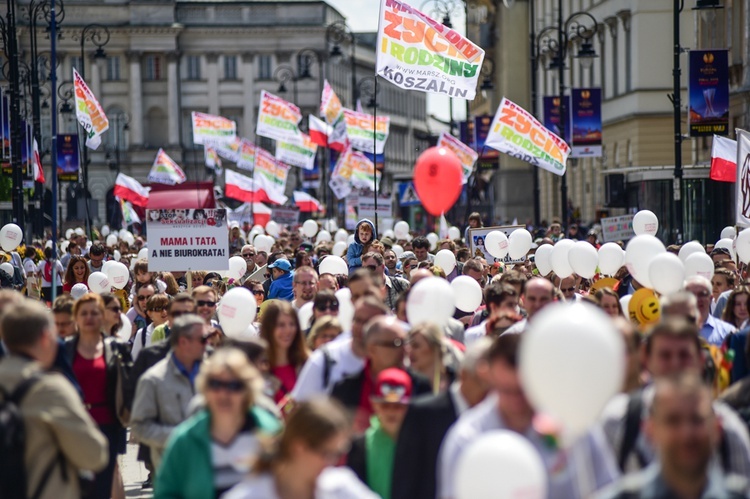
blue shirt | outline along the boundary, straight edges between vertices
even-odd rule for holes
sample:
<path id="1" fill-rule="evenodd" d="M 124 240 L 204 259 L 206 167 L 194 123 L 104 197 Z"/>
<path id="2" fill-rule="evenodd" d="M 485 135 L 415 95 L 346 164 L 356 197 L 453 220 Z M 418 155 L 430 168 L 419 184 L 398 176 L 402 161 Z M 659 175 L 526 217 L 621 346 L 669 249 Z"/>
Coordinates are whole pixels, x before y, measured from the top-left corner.
<path id="1" fill-rule="evenodd" d="M 701 328 L 700 333 L 701 337 L 710 345 L 721 346 L 725 338 L 735 330 L 734 326 L 728 323 L 709 315 L 705 323 Z"/>
<path id="2" fill-rule="evenodd" d="M 273 280 L 270 286 L 267 299 L 280 299 L 288 301 L 292 301 L 294 299 L 293 286 L 293 274 L 289 272 Z"/>
<path id="3" fill-rule="evenodd" d="M 184 375 L 190 382 L 194 387 L 194 382 L 197 375 L 200 369 L 201 363 L 200 361 L 196 361 L 193 365 L 191 370 L 188 370 L 173 354 L 172 358 L 175 365 L 182 375 Z"/>

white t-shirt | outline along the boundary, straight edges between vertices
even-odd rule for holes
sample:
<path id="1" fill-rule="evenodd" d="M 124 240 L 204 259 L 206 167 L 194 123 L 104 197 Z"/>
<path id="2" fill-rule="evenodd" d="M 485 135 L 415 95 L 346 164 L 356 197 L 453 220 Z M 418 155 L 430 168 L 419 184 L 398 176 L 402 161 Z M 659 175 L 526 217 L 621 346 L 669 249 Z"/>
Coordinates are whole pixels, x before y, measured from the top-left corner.
<path id="1" fill-rule="evenodd" d="M 378 495 L 372 492 L 366 485 L 361 482 L 350 468 L 342 467 L 329 467 L 324 470 L 317 479 L 314 497 L 318 499 L 379 499 Z M 222 499 L 279 499 L 273 477 L 269 472 L 249 477 L 222 495 Z"/>
<path id="2" fill-rule="evenodd" d="M 471 327 L 467 329 L 464 335 L 464 345 L 467 347 L 482 337 L 486 336 L 486 326 L 487 322 L 486 320 L 475 326 Z"/>
<path id="3" fill-rule="evenodd" d="M 45 279 L 45 274 L 44 270 L 47 265 L 51 265 L 51 263 L 46 260 L 42 260 L 37 267 L 37 270 L 42 280 L 42 287 L 51 287 L 52 285 L 51 280 L 49 281 Z M 62 286 L 63 282 L 63 278 L 64 270 L 59 260 L 56 261 L 56 265 L 58 276 L 55 283 L 59 286 Z"/>
<path id="4" fill-rule="evenodd" d="M 355 356 L 351 349 L 352 342 L 351 338 L 332 342 L 315 351 L 305 364 L 299 376 L 296 384 L 292 392 L 293 399 L 297 401 L 307 400 L 317 395 L 329 393 L 335 383 L 347 376 L 361 371 L 364 367 L 364 359 Z M 326 360 L 323 348 L 327 350 L 331 363 L 328 385 L 324 387 L 324 372 Z"/>

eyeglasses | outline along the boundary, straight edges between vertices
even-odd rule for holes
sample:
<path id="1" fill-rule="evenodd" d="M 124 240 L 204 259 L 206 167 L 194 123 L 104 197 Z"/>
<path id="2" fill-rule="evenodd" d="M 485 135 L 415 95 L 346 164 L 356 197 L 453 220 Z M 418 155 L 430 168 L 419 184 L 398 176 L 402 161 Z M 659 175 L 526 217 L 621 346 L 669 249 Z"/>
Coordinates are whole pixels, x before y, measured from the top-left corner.
<path id="1" fill-rule="evenodd" d="M 208 389 L 212 391 L 219 391 L 224 390 L 233 393 L 239 393 L 243 392 L 246 388 L 244 383 L 238 380 L 229 381 L 225 381 L 217 379 L 208 379 L 207 384 Z"/>
<path id="2" fill-rule="evenodd" d="M 191 339 L 196 341 L 202 344 L 202 345 L 206 345 L 208 341 L 210 336 L 202 336 L 195 338 L 191 338 Z"/>
<path id="3" fill-rule="evenodd" d="M 197 300 L 196 303 L 198 307 L 208 307 L 212 308 L 216 306 L 216 302 L 214 301 L 201 300 Z"/>
<path id="4" fill-rule="evenodd" d="M 561 291 L 565 293 L 570 293 L 575 291 L 575 287 L 570 287 L 568 288 L 561 288 Z"/>
<path id="5" fill-rule="evenodd" d="M 365 268 L 366 268 L 372 272 L 378 271 L 377 270 L 377 266 L 375 265 L 366 265 Z"/>
<path id="6" fill-rule="evenodd" d="M 162 312 L 166 310 L 166 308 L 162 307 L 157 307 L 150 309 L 147 311 L 152 312 Z"/>
<path id="7" fill-rule="evenodd" d="M 255 254 L 253 253 L 248 253 L 246 254 L 242 254 L 242 257 L 245 258 L 251 258 L 255 257 Z"/>
<path id="8" fill-rule="evenodd" d="M 107 310 L 109 310 L 113 312 L 119 313 L 123 310 L 119 307 L 107 307 Z"/>
<path id="9" fill-rule="evenodd" d="M 327 303 L 325 304 L 321 304 L 315 307 L 317 310 L 322 311 L 327 311 L 327 310 L 335 312 L 339 310 L 339 305 L 335 303 Z"/>
<path id="10" fill-rule="evenodd" d="M 399 348 L 405 345 L 406 341 L 400 338 L 396 338 L 392 340 L 386 340 L 374 341 L 374 345 L 389 348 Z"/>
<path id="11" fill-rule="evenodd" d="M 183 315 L 189 314 L 194 312 L 186 311 L 173 311 L 169 313 L 172 318 L 177 318 Z"/>
<path id="12" fill-rule="evenodd" d="M 146 300 L 152 296 L 154 295 L 138 295 L 137 298 L 138 301 L 142 301 Z"/>

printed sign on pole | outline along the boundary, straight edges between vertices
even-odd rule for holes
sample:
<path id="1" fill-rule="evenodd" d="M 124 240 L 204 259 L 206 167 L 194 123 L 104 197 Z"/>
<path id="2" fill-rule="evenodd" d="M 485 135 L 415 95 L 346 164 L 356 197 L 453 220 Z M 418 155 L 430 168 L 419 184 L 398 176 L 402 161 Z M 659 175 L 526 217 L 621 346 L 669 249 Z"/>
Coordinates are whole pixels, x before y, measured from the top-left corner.
<path id="1" fill-rule="evenodd" d="M 235 122 L 223 117 L 197 112 L 192 112 L 192 118 L 193 140 L 195 144 L 201 145 L 207 143 L 211 144 L 232 141 L 236 138 L 236 126 Z"/>
<path id="2" fill-rule="evenodd" d="M 635 236 L 632 226 L 634 215 L 630 214 L 621 216 L 605 218 L 601 219 L 603 242 L 608 242 L 627 241 Z"/>
<path id="3" fill-rule="evenodd" d="M 724 49 L 712 49 L 708 50 L 690 50 L 689 55 L 688 101 L 689 107 L 688 111 L 689 131 L 691 137 L 719 135 L 728 135 L 729 125 L 729 73 L 728 50 Z"/>
<path id="4" fill-rule="evenodd" d="M 300 211 L 297 207 L 277 206 L 273 206 L 271 214 L 271 219 L 278 223 L 278 224 L 291 226 L 299 224 Z"/>
<path id="5" fill-rule="evenodd" d="M 571 90 L 572 94 L 572 148 L 571 157 L 581 158 L 602 156 L 602 127 L 601 100 L 601 88 L 580 88 Z"/>
<path id="6" fill-rule="evenodd" d="M 298 125 L 302 117 L 300 110 L 296 105 L 263 90 L 261 95 L 256 134 L 276 140 L 291 142 L 298 140 L 299 132 Z"/>
<path id="7" fill-rule="evenodd" d="M 345 108 L 344 113 L 348 138 L 352 148 L 369 153 L 373 153 L 373 145 L 375 145 L 376 149 L 375 154 L 382 154 L 389 134 L 390 117 L 386 116 L 378 116 L 375 144 L 373 144 L 374 119 L 372 115 L 364 113 L 359 113 Z"/>
<path id="8" fill-rule="evenodd" d="M 308 170 L 314 169 L 317 150 L 317 145 L 312 141 L 308 135 L 300 132 L 299 139 L 291 142 L 277 141 L 276 146 L 276 159 L 290 165 L 299 167 Z"/>
<path id="9" fill-rule="evenodd" d="M 472 257 L 476 256 L 480 256 L 485 259 L 488 263 L 493 263 L 501 260 L 493 257 L 486 249 L 484 242 L 486 237 L 490 232 L 499 231 L 503 232 L 508 237 L 514 230 L 526 228 L 521 225 L 513 225 L 509 226 L 501 226 L 477 228 L 469 228 L 469 247 Z M 501 262 L 505 264 L 514 264 L 523 262 L 527 259 L 525 256 L 520 259 L 514 260 L 508 254 Z"/>
<path id="10" fill-rule="evenodd" d="M 148 255 L 148 271 L 185 271 L 209 269 L 218 270 L 228 270 L 229 249 L 228 244 L 228 232 L 225 209 L 180 209 L 176 210 L 147 210 L 147 228 L 149 236 Z"/>

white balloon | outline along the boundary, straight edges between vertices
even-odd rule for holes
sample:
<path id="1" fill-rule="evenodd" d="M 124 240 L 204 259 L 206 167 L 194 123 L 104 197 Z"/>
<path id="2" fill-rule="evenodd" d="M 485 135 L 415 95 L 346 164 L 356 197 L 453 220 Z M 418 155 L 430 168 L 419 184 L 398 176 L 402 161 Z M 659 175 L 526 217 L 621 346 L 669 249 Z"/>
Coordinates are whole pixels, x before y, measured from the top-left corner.
<path id="1" fill-rule="evenodd" d="M 335 293 L 339 303 L 339 308 L 338 319 L 344 331 L 350 331 L 352 326 L 354 311 L 354 307 L 351 300 L 351 292 L 349 288 L 342 288 Z"/>
<path id="2" fill-rule="evenodd" d="M 129 233 L 131 233 L 126 229 L 120 229 L 122 230 L 118 231 L 118 235 L 119 239 L 124 239 L 125 235 Z"/>
<path id="3" fill-rule="evenodd" d="M 450 284 L 455 296 L 456 308 L 464 312 L 473 312 L 477 310 L 481 304 L 482 300 L 482 289 L 475 279 L 468 276 L 457 276 Z"/>
<path id="4" fill-rule="evenodd" d="M 635 214 L 632 224 L 635 235 L 649 235 L 654 236 L 658 231 L 659 225 L 658 218 L 651 210 L 641 210 Z"/>
<path id="5" fill-rule="evenodd" d="M 269 220 L 265 227 L 265 230 L 269 236 L 278 237 L 280 230 L 279 224 L 275 221 L 273 220 Z"/>
<path id="6" fill-rule="evenodd" d="M 89 290 L 94 293 L 101 294 L 99 293 L 109 292 L 112 287 L 106 275 L 102 272 L 94 272 L 90 274 L 87 282 Z"/>
<path id="7" fill-rule="evenodd" d="M 333 246 L 332 251 L 332 255 L 339 256 L 345 255 L 347 250 L 347 246 L 346 242 L 338 241 Z"/>
<path id="8" fill-rule="evenodd" d="M 346 242 L 349 235 L 347 231 L 344 229 L 339 229 L 335 232 L 334 241 L 337 242 Z"/>
<path id="9" fill-rule="evenodd" d="M 68 228 L 65 233 L 65 237 L 66 239 L 70 239 L 74 233 L 74 231 L 72 228 Z"/>
<path id="10" fill-rule="evenodd" d="M 351 244 L 351 243 L 355 241 L 355 237 L 354 234 L 351 234 L 347 236 L 347 241 L 346 239 L 347 246 Z"/>
<path id="11" fill-rule="evenodd" d="M 652 260 L 658 255 L 666 252 L 666 249 L 661 241 L 652 235 L 643 234 L 635 237 L 628 242 L 625 254 L 625 263 L 631 276 L 644 287 L 653 289 L 649 276 L 649 267 Z"/>
<path id="12" fill-rule="evenodd" d="M 468 446 L 459 458 L 456 469 L 455 485 L 456 499 L 506 499 L 510 498 L 543 499 L 547 497 L 547 477 L 546 468 L 538 452 L 527 439 L 509 430 L 494 430 L 483 434 Z"/>
<path id="13" fill-rule="evenodd" d="M 624 264 L 625 260 L 625 254 L 621 247 L 615 243 L 609 242 L 601 246 L 598 251 L 599 265 L 600 272 L 611 276 L 617 273 Z"/>
<path id="14" fill-rule="evenodd" d="M 528 230 L 524 229 L 516 229 L 509 235 L 509 246 L 508 253 L 513 260 L 517 260 L 525 256 L 531 248 L 532 242 L 532 237 Z"/>
<path id="15" fill-rule="evenodd" d="M 107 269 L 107 275 L 108 279 L 113 287 L 117 289 L 123 289 L 127 284 L 130 277 L 129 269 L 123 264 L 119 262 L 113 262 Z"/>
<path id="16" fill-rule="evenodd" d="M 270 253 L 272 247 L 275 241 L 272 237 L 264 234 L 258 234 L 255 238 L 253 242 L 253 246 L 255 247 L 257 251 L 265 251 L 266 253 Z"/>
<path id="17" fill-rule="evenodd" d="M 685 267 L 681 259 L 672 253 L 667 252 L 657 255 L 651 262 L 649 268 L 649 277 L 655 291 L 663 295 L 668 295 L 676 292 L 682 289 L 685 278 Z"/>
<path id="18" fill-rule="evenodd" d="M 121 258 L 121 254 L 119 250 L 114 250 L 113 255 L 113 257 L 114 261 L 119 262 Z"/>
<path id="19" fill-rule="evenodd" d="M 711 257 L 705 253 L 694 253 L 687 258 L 684 263 L 685 269 L 685 277 L 687 278 L 695 276 L 699 276 L 704 277 L 710 281 L 714 274 L 714 265 Z"/>
<path id="20" fill-rule="evenodd" d="M 218 307 L 217 313 L 222 330 L 228 337 L 235 339 L 241 339 L 242 335 L 252 323 L 256 315 L 257 303 L 252 293 L 247 289 L 243 287 L 236 287 L 227 291 L 223 296 Z"/>
<path id="21" fill-rule="evenodd" d="M 228 277 L 235 280 L 239 280 L 243 277 L 247 270 L 247 263 L 243 257 L 239 256 L 234 256 L 229 259 L 228 263 L 229 267 L 228 273 Z"/>
<path id="22" fill-rule="evenodd" d="M 84 229 L 80 227 L 77 227 L 75 230 L 75 234 L 79 236 L 83 236 L 85 233 Z"/>
<path id="23" fill-rule="evenodd" d="M 0 270 L 4 271 L 8 276 L 8 277 L 12 278 L 14 275 L 14 268 L 12 264 L 8 262 L 3 262 L 5 263 L 0 264 Z"/>
<path id="24" fill-rule="evenodd" d="M 167 284 L 162 280 L 157 278 L 156 283 L 157 293 L 158 293 L 162 294 L 166 292 L 167 288 Z"/>
<path id="25" fill-rule="evenodd" d="M 596 421 L 605 405 L 621 388 L 625 370 L 625 346 L 621 335 L 615 328 L 610 318 L 600 309 L 592 305 L 577 303 L 557 303 L 547 306 L 535 316 L 524 336 L 519 352 L 520 368 L 520 377 L 527 396 L 536 409 L 551 416 L 562 424 L 565 438 L 572 439 L 586 432 Z M 577 345 L 573 350 L 569 345 Z M 567 355 L 560 355 L 563 350 Z"/>
<path id="26" fill-rule="evenodd" d="M 265 230 L 264 227 L 258 224 L 256 224 L 250 229 L 253 231 L 257 231 L 258 233 L 265 234 Z"/>
<path id="27" fill-rule="evenodd" d="M 622 309 L 626 315 L 627 316 L 628 315 L 629 305 L 632 295 L 625 295 L 620 298 L 620 304 Z"/>
<path id="28" fill-rule="evenodd" d="M 455 312 L 455 298 L 453 290 L 447 280 L 436 277 L 428 277 L 419 281 L 410 291 L 406 307 L 407 317 L 410 324 L 415 325 L 425 322 L 434 323 L 443 329 Z"/>
<path id="29" fill-rule="evenodd" d="M 395 254 L 397 258 L 400 258 L 404 251 L 403 247 L 401 245 L 395 244 L 391 249 Z"/>
<path id="30" fill-rule="evenodd" d="M 585 279 L 590 279 L 594 277 L 598 264 L 598 254 L 596 248 L 586 241 L 578 241 L 569 249 L 568 256 L 569 263 L 574 273 Z"/>
<path id="31" fill-rule="evenodd" d="M 434 265 L 438 266 L 444 271 L 446 275 L 450 274 L 455 269 L 456 265 L 456 259 L 454 253 L 447 249 L 438 251 L 434 258 Z"/>
<path id="32" fill-rule="evenodd" d="M 551 255 L 553 251 L 553 245 L 549 244 L 544 244 L 539 246 L 535 252 L 534 262 L 541 276 L 545 276 L 552 272 Z"/>
<path id="33" fill-rule="evenodd" d="M 102 265 L 101 272 L 107 275 L 108 269 L 108 268 L 116 262 L 115 260 L 106 260 L 108 261 L 104 261 Z"/>
<path id="34" fill-rule="evenodd" d="M 106 237 L 105 245 L 109 247 L 113 247 L 117 245 L 118 239 L 118 238 L 115 234 L 111 234 Z"/>
<path id="35" fill-rule="evenodd" d="M 382 237 L 384 238 L 388 238 L 392 240 L 395 239 L 395 235 L 394 231 L 389 229 L 384 232 Z"/>
<path id="36" fill-rule="evenodd" d="M 4 225 L 0 230 L 0 246 L 4 251 L 9 252 L 13 251 L 22 243 L 23 237 L 23 231 L 18 225 L 11 223 Z"/>
<path id="37" fill-rule="evenodd" d="M 334 219 L 327 219 L 323 221 L 322 226 L 324 229 L 330 232 L 334 232 L 338 230 L 338 226 L 336 220 Z"/>
<path id="38" fill-rule="evenodd" d="M 127 233 L 123 239 L 128 245 L 129 246 L 133 246 L 135 242 L 135 239 L 132 233 Z"/>
<path id="39" fill-rule="evenodd" d="M 334 255 L 329 255 L 324 258 L 321 262 L 319 266 L 319 274 L 328 273 L 335 275 L 348 275 L 349 270 L 346 261 L 342 258 L 338 256 Z"/>
<path id="40" fill-rule="evenodd" d="M 743 229 L 737 236 L 735 240 L 735 250 L 737 255 L 743 263 L 750 263 L 750 229 Z"/>
<path id="41" fill-rule="evenodd" d="M 453 240 L 457 240 L 461 239 L 461 234 L 460 229 L 454 226 L 453 226 L 449 228 L 448 233 L 449 239 Z"/>
<path id="42" fill-rule="evenodd" d="M 314 303 L 312 302 L 305 303 L 297 312 L 299 322 L 302 330 L 309 329 L 311 325 L 311 321 L 313 317 L 313 307 Z"/>
<path id="43" fill-rule="evenodd" d="M 394 225 L 394 230 L 395 236 L 399 239 L 405 239 L 408 234 L 410 229 L 408 223 L 402 220 L 398 222 Z"/>
<path id="44" fill-rule="evenodd" d="M 90 249 L 93 244 L 93 242 L 89 240 L 89 241 L 86 242 L 86 248 L 87 250 Z"/>
<path id="45" fill-rule="evenodd" d="M 100 234 L 105 237 L 107 237 L 110 233 L 110 227 L 107 225 L 103 225 L 100 231 Z"/>
<path id="46" fill-rule="evenodd" d="M 65 253 L 69 247 L 70 241 L 66 240 L 60 244 L 60 251 L 63 253 Z"/>
<path id="47" fill-rule="evenodd" d="M 115 332 L 119 340 L 127 342 L 130 338 L 132 331 L 132 323 L 125 313 L 121 313 L 120 316 L 122 323 L 122 325 L 118 331 Z"/>
<path id="48" fill-rule="evenodd" d="M 80 298 L 89 292 L 89 289 L 86 284 L 82 283 L 76 283 L 71 289 L 70 294 L 73 299 L 76 300 Z"/>
<path id="49" fill-rule="evenodd" d="M 141 248 L 143 249 L 139 250 L 137 258 L 139 260 L 148 260 L 148 248 Z"/>
<path id="50" fill-rule="evenodd" d="M 570 249 L 575 245 L 575 242 L 569 239 L 560 239 L 554 246 L 550 258 L 552 269 L 558 278 L 563 279 L 573 274 L 573 270 L 568 259 Z"/>
<path id="51" fill-rule="evenodd" d="M 679 259 L 684 263 L 689 255 L 696 253 L 705 253 L 704 247 L 697 241 L 690 241 L 682 245 L 678 253 Z"/>
<path id="52" fill-rule="evenodd" d="M 727 226 L 722 230 L 720 235 L 720 239 L 734 239 L 736 236 L 736 231 L 735 227 L 731 226 Z"/>
<path id="53" fill-rule="evenodd" d="M 430 251 L 434 251 L 436 248 L 437 242 L 439 241 L 439 237 L 436 233 L 432 232 L 431 232 L 427 234 L 426 238 L 429 243 L 430 241 Z"/>
<path id="54" fill-rule="evenodd" d="M 489 254 L 498 259 L 504 259 L 508 253 L 509 247 L 509 241 L 507 236 L 502 231 L 490 231 L 485 238 L 484 243 L 485 248 Z"/>
<path id="55" fill-rule="evenodd" d="M 303 233 L 306 237 L 311 238 L 318 232 L 318 227 L 317 223 L 313 220 L 309 219 L 304 222 L 302 228 Z"/>
<path id="56" fill-rule="evenodd" d="M 235 335 L 233 339 L 240 342 L 245 341 L 250 341 L 260 336 L 259 332 L 252 323 L 244 331 L 236 335 Z"/>
<path id="57" fill-rule="evenodd" d="M 45 243 L 45 248 L 52 248 L 52 241 L 50 240 Z"/>
<path id="58" fill-rule="evenodd" d="M 734 239 L 725 238 L 719 240 L 714 246 L 714 248 L 724 248 L 728 250 L 733 260 L 736 260 L 736 255 L 734 245 Z"/>
<path id="59" fill-rule="evenodd" d="M 315 243 L 318 244 L 322 242 L 330 242 L 332 239 L 331 233 L 326 230 L 321 230 L 317 235 L 316 240 L 315 238 Z"/>

